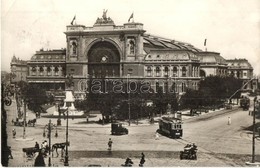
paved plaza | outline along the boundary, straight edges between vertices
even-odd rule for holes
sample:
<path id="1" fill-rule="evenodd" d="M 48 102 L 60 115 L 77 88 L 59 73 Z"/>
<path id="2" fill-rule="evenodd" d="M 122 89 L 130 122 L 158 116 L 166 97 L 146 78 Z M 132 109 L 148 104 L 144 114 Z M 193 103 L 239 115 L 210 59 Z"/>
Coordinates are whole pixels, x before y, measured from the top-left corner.
<path id="1" fill-rule="evenodd" d="M 117 167 L 124 163 L 126 158 L 129 157 L 133 160 L 134 164 L 133 166 L 138 166 L 141 158 L 141 153 L 144 152 L 146 161 L 144 166 L 157 167 L 166 166 L 188 166 L 245 166 L 245 162 L 251 160 L 250 149 L 243 154 L 237 154 L 235 155 L 227 152 L 223 154 L 219 153 L 214 153 L 198 146 L 198 160 L 180 160 L 179 153 L 187 143 L 192 143 L 188 138 L 184 139 L 172 139 L 161 135 L 157 141 L 155 138 L 155 133 L 158 128 L 158 123 L 150 124 L 147 119 L 139 120 L 138 125 L 132 123 L 129 127 L 127 123 L 123 125 L 129 129 L 129 135 L 115 136 L 110 135 L 111 128 L 110 124 L 103 125 L 92 122 L 99 119 L 98 114 L 95 118 L 90 118 L 88 124 L 85 118 L 75 119 L 69 119 L 69 139 L 70 143 L 69 150 L 69 162 L 70 166 L 79 166 L 96 165 Z M 15 114 L 15 101 L 11 106 L 7 107 L 8 121 L 7 125 L 8 137 L 8 143 L 12 148 L 12 152 L 14 159 L 9 160 L 9 166 L 30 166 L 34 164 L 34 159 L 30 160 L 27 159 L 22 151 L 22 148 L 33 147 L 36 141 L 39 143 L 49 139 L 43 137 L 43 127 L 48 123 L 50 119 L 43 116 L 39 119 L 38 119 L 35 127 L 26 127 L 26 139 L 22 139 L 23 131 L 23 127 L 16 127 L 10 122 Z M 55 129 L 52 133 L 51 144 L 65 142 L 66 121 L 63 117 L 60 125 L 57 130 L 58 134 L 57 138 L 54 137 Z M 183 122 L 191 122 L 195 118 L 202 119 L 213 113 L 218 114 L 226 112 L 223 110 L 210 111 L 199 116 L 192 117 L 187 115 L 183 115 Z M 56 157 L 56 152 L 51 159 L 54 166 L 63 166 L 63 161 L 61 157 Z M 112 138 L 113 144 L 112 150 L 110 153 L 107 149 L 107 143 L 109 138 Z M 35 118 L 34 114 L 29 111 L 28 112 L 27 120 Z M 12 138 L 12 129 L 15 128 L 17 132 L 16 138 Z M 55 107 L 51 107 L 46 115 L 50 115 L 53 111 Z M 250 136 L 245 145 L 250 146 Z M 56 124 L 57 119 L 53 118 L 50 120 Z M 48 158 L 45 158 L 46 165 L 48 165 Z M 188 113 L 188 111 L 184 111 L 184 113 Z"/>

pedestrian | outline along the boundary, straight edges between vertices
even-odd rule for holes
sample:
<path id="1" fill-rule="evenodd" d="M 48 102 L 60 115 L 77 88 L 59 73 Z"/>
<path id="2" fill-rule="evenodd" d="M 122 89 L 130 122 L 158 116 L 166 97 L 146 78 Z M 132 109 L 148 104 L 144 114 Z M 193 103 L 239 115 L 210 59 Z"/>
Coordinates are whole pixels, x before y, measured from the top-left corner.
<path id="1" fill-rule="evenodd" d="M 112 138 L 109 138 L 108 145 L 108 150 L 111 151 L 112 149 L 112 143 L 113 143 L 111 139 Z"/>
<path id="2" fill-rule="evenodd" d="M 43 155 L 43 151 L 41 151 L 43 150 L 39 151 L 39 153 L 35 160 L 34 166 L 37 167 L 45 167 L 45 163 Z"/>
<path id="3" fill-rule="evenodd" d="M 140 154 L 142 155 L 141 158 L 139 165 L 139 167 L 143 167 L 143 165 L 145 162 L 145 156 L 143 152 Z"/>
<path id="4" fill-rule="evenodd" d="M 231 117 L 228 117 L 228 125 L 231 125 Z"/>
<path id="5" fill-rule="evenodd" d="M 86 120 L 88 124 L 89 121 L 89 117 L 90 116 L 86 115 Z"/>
<path id="6" fill-rule="evenodd" d="M 155 135 L 155 140 L 159 140 L 159 133 L 157 131 Z"/>
<path id="7" fill-rule="evenodd" d="M 16 136 L 16 130 L 14 129 L 12 130 L 13 138 L 17 137 Z"/>
<path id="8" fill-rule="evenodd" d="M 40 148 L 38 142 L 35 143 L 35 148 L 38 149 Z"/>
<path id="9" fill-rule="evenodd" d="M 8 146 L 8 157 L 9 159 L 13 159 L 12 153 L 11 146 Z"/>

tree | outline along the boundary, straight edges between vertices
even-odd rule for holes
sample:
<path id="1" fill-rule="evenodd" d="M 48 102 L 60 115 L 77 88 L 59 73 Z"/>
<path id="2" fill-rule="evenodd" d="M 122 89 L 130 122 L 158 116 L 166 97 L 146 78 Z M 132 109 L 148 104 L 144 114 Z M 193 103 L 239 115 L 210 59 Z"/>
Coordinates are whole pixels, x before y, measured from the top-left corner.
<path id="1" fill-rule="evenodd" d="M 28 103 L 28 108 L 34 112 L 42 112 L 43 110 L 41 106 L 42 105 L 48 102 L 48 98 L 46 94 L 46 91 L 37 85 L 29 84 L 23 81 L 20 81 L 18 84 L 19 88 L 18 95 L 24 100 Z"/>
<path id="2" fill-rule="evenodd" d="M 183 102 L 186 107 L 193 108 L 197 108 L 201 106 L 213 106 L 218 105 L 222 102 L 228 99 L 232 96 L 234 98 L 239 98 L 241 93 L 237 90 L 240 90 L 242 86 L 242 81 L 239 79 L 232 77 L 231 77 L 210 76 L 209 76 L 200 82 L 198 90 L 194 90 L 188 89 L 184 96 L 183 97 Z"/>

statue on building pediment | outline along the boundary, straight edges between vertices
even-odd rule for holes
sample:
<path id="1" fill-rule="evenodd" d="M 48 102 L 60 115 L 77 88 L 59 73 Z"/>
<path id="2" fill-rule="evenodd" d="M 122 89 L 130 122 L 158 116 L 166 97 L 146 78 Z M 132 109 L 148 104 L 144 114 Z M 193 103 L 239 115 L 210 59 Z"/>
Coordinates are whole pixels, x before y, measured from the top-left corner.
<path id="1" fill-rule="evenodd" d="M 100 24 L 98 25 L 103 24 L 114 24 L 113 20 L 109 17 L 107 17 L 107 10 L 104 9 L 103 12 L 102 18 L 100 18 L 98 17 L 95 24 Z"/>
<path id="2" fill-rule="evenodd" d="M 103 20 L 107 21 L 105 20 L 107 20 L 107 16 L 106 13 L 107 15 L 107 10 L 104 9 L 103 11 L 103 15 L 102 16 Z"/>

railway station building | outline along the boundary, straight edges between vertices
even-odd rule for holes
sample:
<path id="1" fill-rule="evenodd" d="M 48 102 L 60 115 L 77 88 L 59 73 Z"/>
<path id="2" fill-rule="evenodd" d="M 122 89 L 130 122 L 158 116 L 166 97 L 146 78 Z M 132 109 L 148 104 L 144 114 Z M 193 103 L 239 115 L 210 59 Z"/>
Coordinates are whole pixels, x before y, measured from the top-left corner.
<path id="1" fill-rule="evenodd" d="M 36 52 L 27 63 L 27 82 L 40 85 L 48 90 L 64 90 L 66 81 L 68 76 L 73 76 L 74 90 L 76 98 L 80 98 L 85 92 L 86 86 L 86 82 L 81 82 L 90 79 L 129 80 L 144 81 L 149 81 L 154 90 L 158 85 L 162 86 L 165 90 L 171 86 L 178 93 L 183 94 L 187 88 L 198 89 L 198 84 L 205 76 L 216 75 L 225 76 L 233 73 L 243 75 L 246 73 L 247 80 L 253 78 L 253 69 L 249 62 L 244 60 L 243 66 L 238 66 L 234 61 L 224 59 L 219 53 L 215 52 L 203 51 L 188 43 L 161 37 L 149 34 L 143 28 L 143 24 L 135 22 L 128 22 L 120 26 L 116 25 L 112 19 L 103 14 L 103 17 L 97 19 L 93 26 L 88 27 L 77 24 L 67 25 L 65 33 L 67 44 L 66 49 L 52 50 L 41 50 Z M 14 74 L 14 67 L 15 64 L 11 63 L 11 68 Z M 254 87 L 249 89 L 256 89 Z"/>

